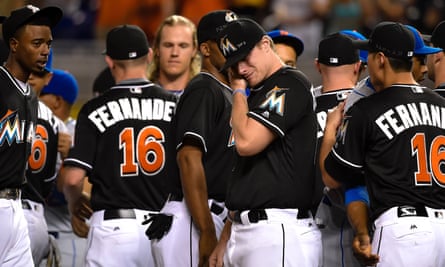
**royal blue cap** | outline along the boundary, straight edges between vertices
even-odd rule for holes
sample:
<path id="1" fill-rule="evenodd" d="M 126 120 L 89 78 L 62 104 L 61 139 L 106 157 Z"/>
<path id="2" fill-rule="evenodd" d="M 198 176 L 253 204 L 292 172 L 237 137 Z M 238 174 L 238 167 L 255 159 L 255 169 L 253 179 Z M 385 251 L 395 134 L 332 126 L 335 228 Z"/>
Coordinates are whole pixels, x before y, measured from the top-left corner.
<path id="1" fill-rule="evenodd" d="M 339 32 L 350 37 L 351 37 L 356 40 L 366 40 L 366 37 L 365 37 L 360 33 L 354 30 L 343 30 Z M 367 63 L 368 51 L 364 50 L 359 50 L 359 57 L 362 62 Z"/>
<path id="2" fill-rule="evenodd" d="M 301 39 L 300 39 L 296 36 L 286 31 L 282 30 L 275 30 L 267 33 L 269 37 L 271 37 L 275 44 L 276 43 L 283 43 L 288 45 L 292 47 L 295 51 L 298 57 L 299 56 L 300 56 L 304 50 L 304 45 Z"/>
<path id="3" fill-rule="evenodd" d="M 425 45 L 422 34 L 415 28 L 414 27 L 409 25 L 405 25 L 413 34 L 414 35 L 415 43 L 414 54 L 417 55 L 424 55 L 437 53 L 442 51 L 442 49 Z"/>
<path id="4" fill-rule="evenodd" d="M 53 54 L 52 50 L 51 48 L 48 56 L 48 60 L 46 64 L 44 69 L 46 70 L 44 71 L 51 72 L 52 72 L 52 68 Z"/>
<path id="5" fill-rule="evenodd" d="M 48 85 L 43 88 L 41 94 L 52 94 L 60 96 L 68 103 L 73 104 L 78 96 L 78 84 L 75 78 L 72 74 L 67 71 L 62 70 L 58 69 L 53 69 L 52 73 L 53 73 L 52 77 Z"/>

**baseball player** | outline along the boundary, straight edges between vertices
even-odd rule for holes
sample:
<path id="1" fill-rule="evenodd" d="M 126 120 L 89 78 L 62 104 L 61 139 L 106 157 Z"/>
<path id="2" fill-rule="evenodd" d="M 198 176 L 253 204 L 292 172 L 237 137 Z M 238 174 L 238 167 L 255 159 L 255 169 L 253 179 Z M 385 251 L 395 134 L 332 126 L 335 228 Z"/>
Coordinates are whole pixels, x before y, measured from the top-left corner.
<path id="1" fill-rule="evenodd" d="M 84 262 L 86 251 L 86 238 L 81 238 L 72 232 L 79 227 L 71 226 L 71 219 L 75 220 L 78 216 L 70 216 L 68 209 L 67 203 L 62 193 L 58 190 L 57 186 L 61 184 L 59 176 L 54 183 L 50 194 L 47 198 L 47 205 L 44 211 L 45 218 L 47 222 L 49 233 L 53 236 L 61 254 L 61 266 L 84 266 Z M 43 88 L 39 98 L 43 102 L 53 111 L 55 115 L 63 121 L 66 126 L 67 130 L 66 134 L 74 138 L 76 120 L 70 116 L 71 108 L 77 97 L 79 88 L 75 77 L 67 71 L 59 69 L 53 69 L 51 80 L 48 85 Z M 65 153 L 60 153 L 57 162 L 61 162 L 66 157 Z M 88 230 L 87 226 L 82 228 L 86 228 L 82 235 L 86 237 Z M 68 145 L 69 149 L 72 145 L 72 140 L 70 139 Z M 79 220 L 80 225 L 84 226 L 84 220 Z M 56 168 L 59 172 L 61 164 L 58 164 Z M 59 133 L 59 138 L 61 137 L 61 133 Z"/>
<path id="2" fill-rule="evenodd" d="M 441 122 L 445 119 L 435 113 L 445 109 L 445 100 L 430 89 L 417 84 L 411 72 L 415 43 L 413 34 L 406 26 L 393 22 L 380 22 L 372 32 L 369 40 L 357 42 L 356 47 L 369 50 L 368 65 L 371 82 L 377 93 L 360 100 L 348 110 L 340 127 L 343 111 L 341 106 L 329 115 L 320 156 L 324 168 L 323 179 L 329 187 L 335 187 L 338 182 L 347 185 L 354 185 L 365 180 L 370 199 L 371 220 L 375 229 L 371 245 L 367 223 L 366 207 L 361 203 L 358 209 L 356 203 L 351 203 L 348 207 L 348 214 L 355 229 L 353 248 L 357 256 L 368 265 L 391 266 L 441 266 L 445 264 L 444 250 L 442 244 L 445 233 L 445 197 L 441 179 L 440 161 L 437 157 L 443 146 L 442 141 L 445 137 L 445 131 Z M 340 125 L 337 141 L 333 137 Z"/>
<path id="3" fill-rule="evenodd" d="M 26 173 L 27 182 L 23 188 L 22 195 L 22 205 L 28 224 L 28 230 L 31 243 L 31 248 L 34 262 L 37 266 L 49 252 L 49 240 L 47 223 L 44 217 L 44 205 L 54 183 L 57 175 L 57 171 L 56 166 L 59 149 L 63 150 L 67 155 L 70 146 L 59 146 L 59 135 L 67 132 L 66 126 L 43 102 L 39 101 L 37 125 L 30 156 L 28 160 L 28 167 Z M 43 72 L 38 73 L 32 72 L 28 81 L 37 96 L 40 96 L 43 87 L 52 79 L 51 58 L 52 53 L 50 52 L 49 59 Z M 67 135 L 69 141 L 71 141 L 71 136 Z"/>
<path id="4" fill-rule="evenodd" d="M 326 118 L 329 111 L 345 100 L 348 95 L 355 86 L 359 78 L 362 68 L 358 50 L 353 47 L 352 40 L 349 36 L 339 33 L 335 33 L 325 37 L 319 44 L 318 56 L 315 62 L 316 67 L 322 78 L 322 85 L 314 89 L 314 94 L 317 106 L 315 110 L 318 124 L 317 141 L 317 148 L 321 143 L 326 122 Z M 323 266 L 360 266 L 353 255 L 351 245 L 353 234 L 352 229 L 349 224 L 344 206 L 343 190 L 336 190 L 325 188 L 323 196 L 315 192 L 317 199 L 313 200 L 319 204 L 316 215 L 316 221 L 321 229 L 323 245 Z M 322 193 L 323 189 L 319 168 L 317 168 L 316 179 L 320 182 L 320 186 L 316 191 Z M 318 166 L 318 159 L 315 164 Z"/>
<path id="5" fill-rule="evenodd" d="M 274 30 L 267 33 L 272 39 L 274 41 L 275 47 L 276 52 L 283 62 L 287 65 L 293 67 L 297 67 L 298 57 L 303 53 L 304 49 L 304 45 L 302 41 L 296 36 L 286 31 L 282 30 Z"/>
<path id="6" fill-rule="evenodd" d="M 211 257 L 210 266 L 251 266 L 321 266 L 321 234 L 309 212 L 314 188 L 314 160 L 316 144 L 316 122 L 310 83 L 304 74 L 297 70 L 284 65 L 274 50 L 272 40 L 258 24 L 251 20 L 242 18 L 232 22 L 221 32 L 220 47 L 226 59 L 223 69 L 229 69 L 230 85 L 233 91 L 232 118 L 231 122 L 236 150 L 236 162 L 227 186 L 226 205 L 230 212 L 218 245 Z M 245 89 L 248 85 L 251 89 L 248 98 Z"/>
<path id="7" fill-rule="evenodd" d="M 441 95 L 445 97 L 445 52 L 442 50 L 445 49 L 445 21 L 442 21 L 435 27 L 433 31 L 431 36 L 427 36 L 429 40 L 434 47 L 443 49 L 438 53 L 428 55 L 427 58 L 428 76 L 435 84 L 435 91 Z"/>
<path id="8" fill-rule="evenodd" d="M 102 95 L 87 102 L 80 110 L 77 121 L 75 135 L 75 143 L 64 163 L 61 174 L 63 183 L 63 190 L 71 213 L 74 214 L 74 204 L 82 194 L 83 180 L 87 175 L 92 185 L 91 202 L 93 213 L 90 222 L 90 229 L 88 235 L 88 251 L 86 257 L 86 266 L 153 266 L 149 240 L 145 234 L 146 227 L 141 224 L 152 213 L 159 212 L 168 195 L 164 190 L 166 175 L 166 146 L 168 148 L 170 125 L 177 101 L 176 96 L 147 80 L 145 74 L 146 68 L 152 55 L 145 33 L 138 27 L 133 25 L 122 25 L 114 28 L 107 34 L 106 43 L 105 60 L 112 71 L 116 84 Z"/>
<path id="9" fill-rule="evenodd" d="M 0 175 L 0 226 L 2 233 L 0 237 L 0 266 L 34 266 L 31 253 L 29 236 L 20 198 L 22 186 L 25 182 L 25 171 L 28 159 L 31 153 L 33 137 L 41 132 L 36 126 L 38 105 L 36 96 L 27 82 L 30 74 L 34 72 L 42 72 L 47 62 L 52 40 L 51 28 L 55 26 L 62 17 L 62 11 L 56 7 L 47 7 L 41 10 L 36 7 L 29 5 L 12 11 L 9 17 L 2 17 L 3 27 L 3 38 L 8 45 L 10 50 L 8 58 L 4 65 L 0 67 L 0 79 L 2 86 L 0 93 L 0 164 L 2 171 Z"/>
<path id="10" fill-rule="evenodd" d="M 178 163 L 179 171 L 172 182 L 172 194 L 161 212 L 174 215 L 171 230 L 161 239 L 152 240 L 152 250 L 157 266 L 205 266 L 222 230 L 227 213 L 224 204 L 227 180 L 230 175 L 233 157 L 230 122 L 232 90 L 228 86 L 226 74 L 218 72 L 226 61 L 219 50 L 217 41 L 215 37 L 225 26 L 229 22 L 237 19 L 236 15 L 228 10 L 217 10 L 204 15 L 198 25 L 198 40 L 202 61 L 202 71 L 190 81 L 181 97 L 177 107 L 173 124 L 175 136 L 175 152 Z"/>

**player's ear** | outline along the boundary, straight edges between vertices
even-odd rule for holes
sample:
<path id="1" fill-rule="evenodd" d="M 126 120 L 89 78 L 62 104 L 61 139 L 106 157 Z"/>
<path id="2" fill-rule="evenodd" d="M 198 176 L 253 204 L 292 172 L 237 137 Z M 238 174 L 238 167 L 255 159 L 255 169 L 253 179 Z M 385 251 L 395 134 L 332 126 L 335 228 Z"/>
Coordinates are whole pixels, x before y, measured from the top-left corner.
<path id="1" fill-rule="evenodd" d="M 321 73 L 321 70 L 319 60 L 318 62 L 318 58 L 317 57 L 314 61 L 315 68 L 317 69 L 318 73 L 322 74 Z"/>
<path id="2" fill-rule="evenodd" d="M 147 57 L 148 63 L 152 62 L 154 54 L 153 51 L 153 50 L 150 46 Z"/>
<path id="3" fill-rule="evenodd" d="M 206 57 L 210 56 L 209 45 L 206 43 L 208 42 L 204 42 L 199 45 L 199 47 L 200 53 L 205 57 Z"/>
<path id="4" fill-rule="evenodd" d="M 105 61 L 110 69 L 113 69 L 114 67 L 114 63 L 112 59 L 107 55 L 105 55 Z"/>

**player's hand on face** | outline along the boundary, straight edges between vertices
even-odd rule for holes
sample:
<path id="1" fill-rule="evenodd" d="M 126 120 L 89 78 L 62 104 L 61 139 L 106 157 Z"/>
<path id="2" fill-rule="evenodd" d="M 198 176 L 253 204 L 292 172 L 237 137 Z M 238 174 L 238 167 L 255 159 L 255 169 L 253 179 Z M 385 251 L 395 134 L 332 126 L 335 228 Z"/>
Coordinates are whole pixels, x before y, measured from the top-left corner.
<path id="1" fill-rule="evenodd" d="M 228 69 L 228 74 L 230 86 L 233 89 L 243 89 L 247 88 L 247 82 L 238 72 L 236 68 L 237 67 L 232 67 Z"/>
<path id="2" fill-rule="evenodd" d="M 372 254 L 372 248 L 369 235 L 367 234 L 356 234 L 354 237 L 352 245 L 352 250 L 353 248 L 354 255 L 358 260 L 360 262 L 366 265 L 367 266 L 375 266 L 379 261 L 379 256 L 375 254 Z"/>
<path id="3" fill-rule="evenodd" d="M 328 128 L 332 129 L 336 131 L 341 124 L 342 123 L 344 110 L 345 103 L 344 101 L 340 103 L 339 103 L 337 107 L 335 107 L 332 111 L 328 112 L 326 123 L 326 129 Z"/>
<path id="4" fill-rule="evenodd" d="M 199 267 L 205 267 L 209 266 L 209 260 L 210 256 L 218 243 L 216 235 L 214 231 L 204 231 L 200 233 L 199 246 Z"/>
<path id="5" fill-rule="evenodd" d="M 72 143 L 72 137 L 71 135 L 67 133 L 59 132 L 58 135 L 58 152 L 60 152 L 62 157 L 62 158 L 66 158 L 71 147 Z"/>

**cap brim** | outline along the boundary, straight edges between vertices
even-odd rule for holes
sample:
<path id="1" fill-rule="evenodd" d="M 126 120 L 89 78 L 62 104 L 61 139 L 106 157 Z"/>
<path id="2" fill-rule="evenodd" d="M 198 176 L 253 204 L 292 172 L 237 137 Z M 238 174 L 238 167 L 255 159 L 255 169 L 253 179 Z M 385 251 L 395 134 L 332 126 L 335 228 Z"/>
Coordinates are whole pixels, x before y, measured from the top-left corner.
<path id="1" fill-rule="evenodd" d="M 302 41 L 299 38 L 290 36 L 277 36 L 279 37 L 274 37 L 273 39 L 275 43 L 282 43 L 287 44 L 293 47 L 297 54 L 297 56 L 300 56 L 302 53 L 304 49 L 304 45 Z"/>
<path id="2" fill-rule="evenodd" d="M 227 59 L 224 65 L 220 70 L 221 71 L 219 72 L 224 71 L 231 67 L 237 63 L 242 60 L 250 53 L 251 49 L 248 49 L 246 52 L 240 53 L 231 57 Z"/>
<path id="3" fill-rule="evenodd" d="M 369 40 L 353 40 L 352 43 L 353 47 L 358 49 L 363 50 L 369 51 Z"/>
<path id="4" fill-rule="evenodd" d="M 431 41 L 431 37 L 433 36 L 430 36 L 432 35 L 422 34 L 422 39 L 427 42 L 430 43 Z"/>
<path id="5" fill-rule="evenodd" d="M 431 47 L 429 46 L 425 46 L 420 49 L 414 50 L 414 54 L 417 55 L 421 55 L 434 54 L 443 51 L 441 48 Z"/>

